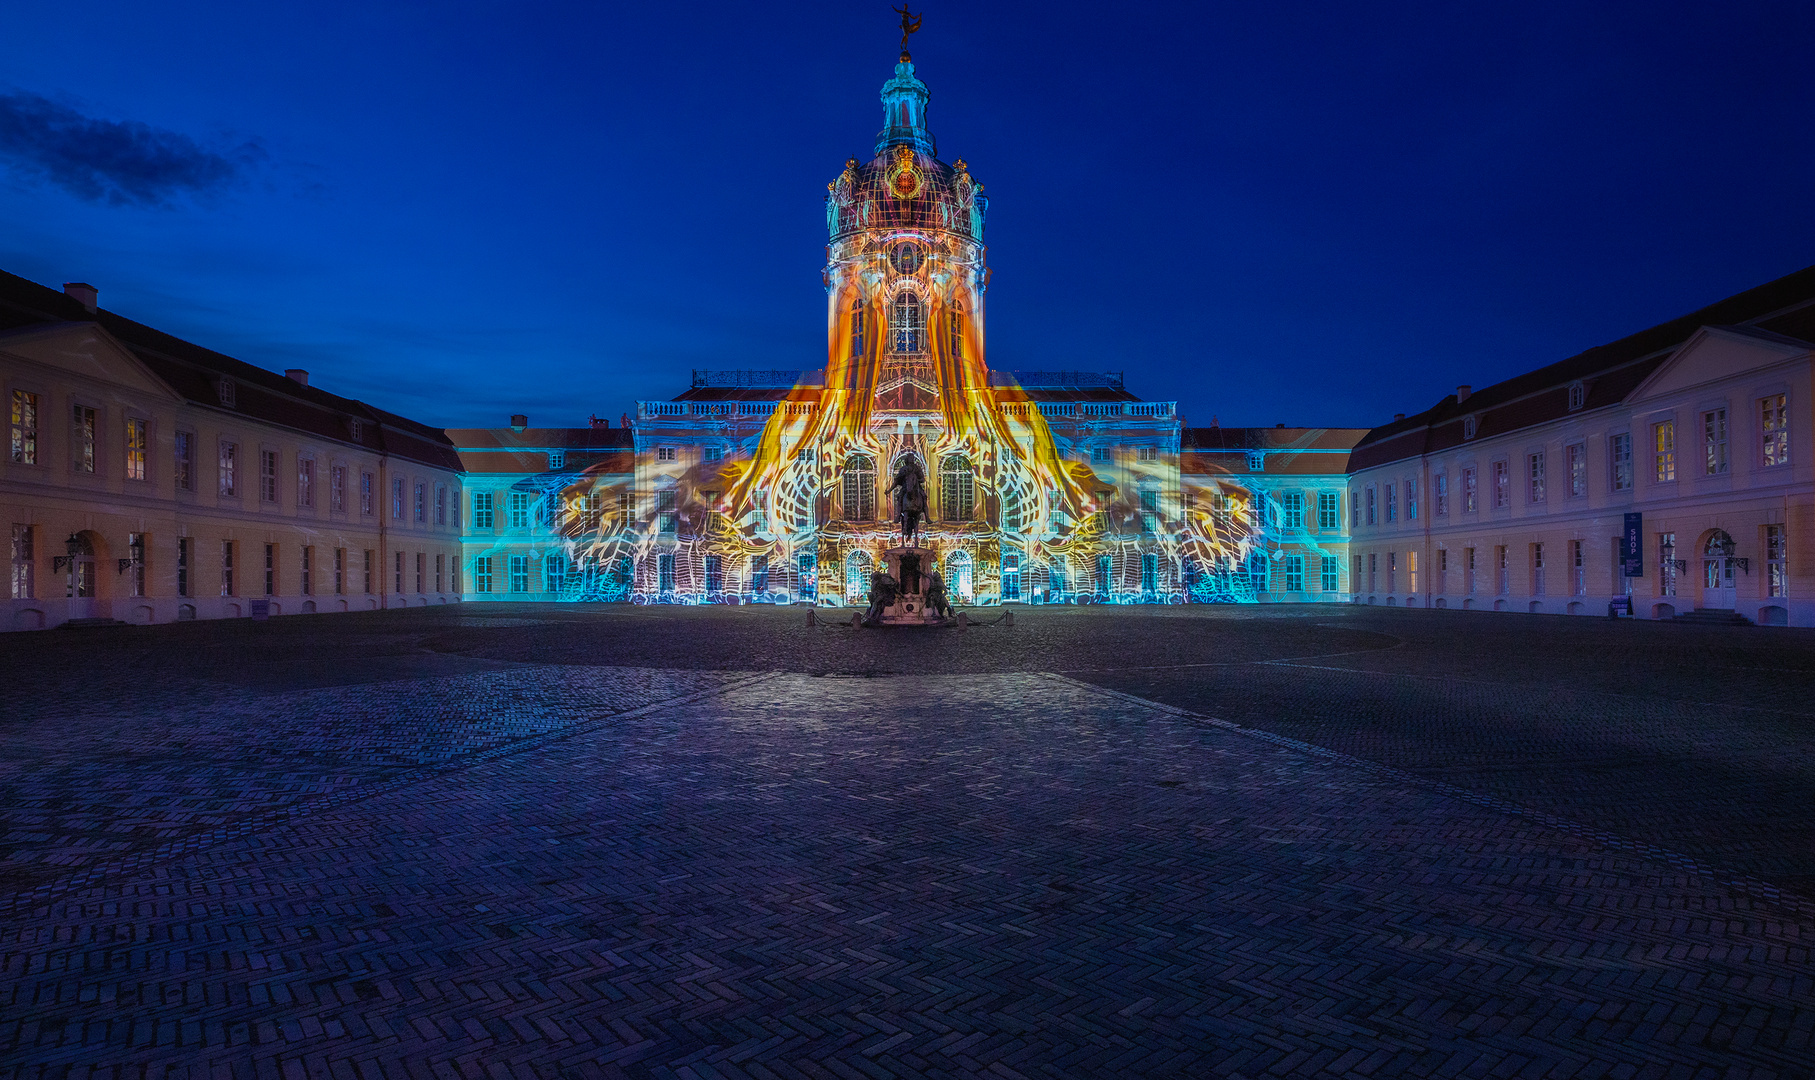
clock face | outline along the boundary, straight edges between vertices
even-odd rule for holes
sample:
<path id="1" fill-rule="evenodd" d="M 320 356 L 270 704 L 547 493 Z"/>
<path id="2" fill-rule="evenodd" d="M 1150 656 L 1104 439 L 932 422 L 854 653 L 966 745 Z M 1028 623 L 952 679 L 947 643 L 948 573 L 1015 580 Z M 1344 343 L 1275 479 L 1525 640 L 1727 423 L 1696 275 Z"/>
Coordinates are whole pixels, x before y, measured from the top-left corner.
<path id="1" fill-rule="evenodd" d="M 910 241 L 900 241 L 892 249 L 890 255 L 891 265 L 898 274 L 909 275 L 917 272 L 923 260 L 922 251 L 918 245 Z"/>

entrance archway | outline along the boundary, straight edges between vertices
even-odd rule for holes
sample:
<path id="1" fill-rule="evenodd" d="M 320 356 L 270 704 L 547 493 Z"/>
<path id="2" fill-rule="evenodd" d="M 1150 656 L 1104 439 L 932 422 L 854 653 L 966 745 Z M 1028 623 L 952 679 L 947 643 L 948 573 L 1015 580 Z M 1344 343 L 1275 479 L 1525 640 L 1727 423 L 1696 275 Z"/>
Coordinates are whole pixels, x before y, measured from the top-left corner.
<path id="1" fill-rule="evenodd" d="M 100 571 L 105 550 L 104 540 L 91 529 L 72 534 L 66 546 L 72 560 L 66 568 L 65 589 L 68 602 L 68 617 L 73 619 L 98 617 L 104 613 L 106 582 Z"/>
<path id="2" fill-rule="evenodd" d="M 1717 527 L 1708 533 L 1702 547 L 1702 607 L 1730 610 L 1736 608 L 1737 598 L 1735 544 L 1730 535 Z"/>

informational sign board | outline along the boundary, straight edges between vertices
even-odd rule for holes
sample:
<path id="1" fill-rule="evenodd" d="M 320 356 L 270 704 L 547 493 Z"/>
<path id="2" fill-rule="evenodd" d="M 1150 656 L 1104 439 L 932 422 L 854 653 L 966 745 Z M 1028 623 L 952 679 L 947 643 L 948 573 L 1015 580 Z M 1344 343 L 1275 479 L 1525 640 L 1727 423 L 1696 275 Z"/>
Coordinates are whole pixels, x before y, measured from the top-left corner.
<path id="1" fill-rule="evenodd" d="M 248 614 L 254 620 L 268 620 L 269 616 L 270 603 L 269 599 L 250 599 L 248 603 Z"/>
<path id="2" fill-rule="evenodd" d="M 1643 537 L 1642 512 L 1629 512 L 1624 514 L 1624 522 L 1620 552 L 1620 558 L 1623 575 L 1627 577 L 1643 577 Z"/>

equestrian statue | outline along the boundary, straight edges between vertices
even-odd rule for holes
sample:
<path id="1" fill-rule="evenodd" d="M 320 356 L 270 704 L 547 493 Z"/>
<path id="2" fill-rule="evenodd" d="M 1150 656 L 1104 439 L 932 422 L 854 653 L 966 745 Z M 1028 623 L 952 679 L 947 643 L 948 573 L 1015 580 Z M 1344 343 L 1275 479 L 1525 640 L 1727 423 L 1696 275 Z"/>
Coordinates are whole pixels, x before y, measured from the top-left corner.
<path id="1" fill-rule="evenodd" d="M 915 547 L 919 525 L 927 511 L 927 498 L 924 472 L 915 456 L 909 455 L 902 458 L 889 491 L 895 510 L 895 519 L 901 522 L 904 546 Z"/>

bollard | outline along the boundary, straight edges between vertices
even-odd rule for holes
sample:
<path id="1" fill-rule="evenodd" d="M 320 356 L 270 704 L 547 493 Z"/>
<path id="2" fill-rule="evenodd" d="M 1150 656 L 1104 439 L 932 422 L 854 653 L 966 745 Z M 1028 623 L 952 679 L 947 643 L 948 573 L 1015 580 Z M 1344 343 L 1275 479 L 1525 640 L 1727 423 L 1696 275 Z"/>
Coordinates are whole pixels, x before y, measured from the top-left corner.
<path id="1" fill-rule="evenodd" d="M 853 612 L 851 618 L 851 624 L 852 628 L 863 628 L 863 614 L 860 612 Z"/>
<path id="2" fill-rule="evenodd" d="M 1014 627 L 1014 614 L 1013 610 L 1009 610 L 1004 613 L 1003 621 L 1006 626 L 1010 628 Z"/>
<path id="3" fill-rule="evenodd" d="M 963 611 L 959 611 L 957 618 L 957 626 L 960 631 L 967 630 L 969 623 L 967 613 Z"/>
<path id="4" fill-rule="evenodd" d="M 816 625 L 816 617 L 814 608 L 810 607 L 807 610 L 807 617 L 806 622 L 807 626 L 811 627 Z"/>

